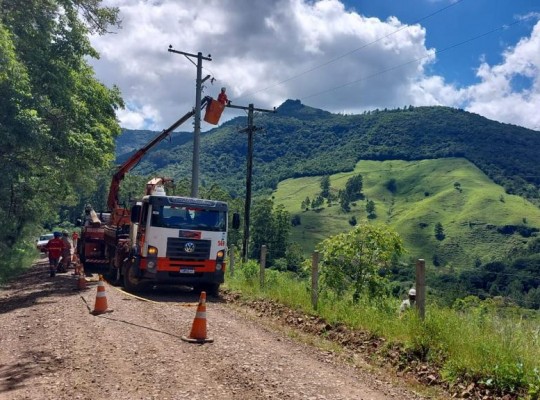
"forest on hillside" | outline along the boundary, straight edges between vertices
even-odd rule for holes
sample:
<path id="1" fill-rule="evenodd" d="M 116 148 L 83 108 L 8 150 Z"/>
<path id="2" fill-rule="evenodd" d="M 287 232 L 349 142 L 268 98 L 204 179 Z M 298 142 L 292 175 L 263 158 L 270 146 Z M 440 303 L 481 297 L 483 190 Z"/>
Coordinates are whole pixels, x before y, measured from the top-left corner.
<path id="1" fill-rule="evenodd" d="M 392 110 L 375 110 L 359 115 L 334 114 L 306 106 L 297 100 L 288 100 L 277 109 L 276 114 L 255 115 L 255 125 L 262 129 L 256 134 L 254 144 L 254 191 L 263 191 L 276 188 L 278 182 L 291 177 L 325 175 L 352 170 L 359 160 L 414 160 L 453 157 L 464 157 L 473 163 L 495 182 L 503 186 L 509 194 L 517 194 L 536 202 L 540 203 L 540 165 L 535 161 L 540 151 L 540 133 L 525 128 L 493 121 L 472 113 L 447 107 L 408 107 Z M 245 135 L 237 132 L 247 124 L 246 118 L 238 117 L 204 134 L 201 141 L 201 179 L 208 184 L 219 182 L 234 194 L 243 194 L 244 186 L 247 144 Z M 159 170 L 175 179 L 188 176 L 191 169 L 191 141 L 187 141 L 185 133 L 173 134 L 173 142 L 159 146 L 142 161 L 136 172 L 145 176 Z M 118 140 L 119 149 L 127 150 L 126 144 L 140 132 L 125 130 Z M 118 153 L 119 160 L 126 155 Z"/>

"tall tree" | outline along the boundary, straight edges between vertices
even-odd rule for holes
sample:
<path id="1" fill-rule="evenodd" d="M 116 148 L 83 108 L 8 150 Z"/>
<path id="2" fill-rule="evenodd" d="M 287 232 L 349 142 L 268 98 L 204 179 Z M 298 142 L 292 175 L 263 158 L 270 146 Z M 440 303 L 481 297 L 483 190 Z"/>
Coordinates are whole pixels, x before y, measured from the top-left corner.
<path id="1" fill-rule="evenodd" d="M 348 179 L 346 183 L 345 192 L 346 196 L 349 201 L 354 201 L 362 198 L 363 196 L 362 192 L 363 186 L 363 179 L 362 175 L 358 174 Z"/>
<path id="2" fill-rule="evenodd" d="M 114 111 L 123 104 L 117 88 L 109 89 L 97 81 L 86 59 L 97 55 L 90 45 L 87 35 L 91 32 L 104 33 L 108 25 L 117 22 L 117 9 L 99 6 L 102 0 L 4 0 L 0 2 L 0 136 L 0 174 L 0 223 L 3 227 L 0 242 L 13 246 L 47 220 L 54 221 L 60 206 L 78 203 L 80 193 L 90 193 L 98 183 L 95 178 L 114 158 L 114 137 L 121 132 Z"/>
<path id="3" fill-rule="evenodd" d="M 326 175 L 321 178 L 320 187 L 321 187 L 321 191 L 320 195 L 324 198 L 328 198 L 330 194 L 330 177 L 327 175 Z"/>

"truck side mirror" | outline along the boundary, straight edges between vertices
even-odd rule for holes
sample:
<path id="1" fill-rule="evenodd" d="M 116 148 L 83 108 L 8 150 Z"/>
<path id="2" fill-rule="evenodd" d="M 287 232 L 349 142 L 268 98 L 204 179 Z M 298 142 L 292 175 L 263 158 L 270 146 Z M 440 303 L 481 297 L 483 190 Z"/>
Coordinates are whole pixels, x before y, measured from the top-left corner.
<path id="1" fill-rule="evenodd" d="M 134 205 L 131 210 L 131 212 L 130 219 L 132 223 L 138 223 L 140 219 L 141 212 L 142 206 L 140 205 Z"/>
<path id="2" fill-rule="evenodd" d="M 235 229 L 239 229 L 240 225 L 240 217 L 239 213 L 234 213 L 233 216 L 233 228 Z"/>

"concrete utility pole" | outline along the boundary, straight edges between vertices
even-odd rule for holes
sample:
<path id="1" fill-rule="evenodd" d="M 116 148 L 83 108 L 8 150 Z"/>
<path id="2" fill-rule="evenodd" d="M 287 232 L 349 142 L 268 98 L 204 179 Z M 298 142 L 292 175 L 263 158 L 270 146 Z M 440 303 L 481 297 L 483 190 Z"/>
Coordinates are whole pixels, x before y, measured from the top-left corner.
<path id="1" fill-rule="evenodd" d="M 193 152 L 192 175 L 191 197 L 198 197 L 199 177 L 199 166 L 200 144 L 200 125 L 201 113 L 202 83 L 210 77 L 209 75 L 202 79 L 202 60 L 212 61 L 211 56 L 203 57 L 201 52 L 198 52 L 197 55 L 175 50 L 170 45 L 168 51 L 173 53 L 182 54 L 193 63 L 190 57 L 197 58 L 197 64 L 195 64 L 197 69 L 196 88 L 195 114 L 194 117 L 194 129 Z"/>
<path id="2" fill-rule="evenodd" d="M 245 110 L 248 110 L 248 126 L 240 132 L 248 132 L 248 149 L 247 160 L 246 183 L 245 215 L 244 218 L 244 232 L 242 248 L 242 259 L 245 263 L 247 260 L 249 237 L 250 218 L 252 177 L 253 157 L 253 133 L 261 128 L 254 127 L 253 122 L 253 115 L 254 111 L 267 112 L 275 112 L 275 110 L 268 110 L 255 108 L 253 104 L 251 104 L 247 107 L 231 105 L 230 102 L 227 107 Z"/>

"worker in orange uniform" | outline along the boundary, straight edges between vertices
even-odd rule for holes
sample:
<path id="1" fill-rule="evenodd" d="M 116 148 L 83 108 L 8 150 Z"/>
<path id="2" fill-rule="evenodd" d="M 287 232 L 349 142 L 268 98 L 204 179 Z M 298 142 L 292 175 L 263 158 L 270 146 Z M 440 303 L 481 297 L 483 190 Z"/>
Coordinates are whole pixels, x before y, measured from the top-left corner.
<path id="1" fill-rule="evenodd" d="M 61 237 L 63 235 L 59 232 L 54 232 L 54 237 L 48 241 L 45 248 L 48 253 L 49 261 L 50 277 L 54 277 L 56 274 L 60 257 L 61 256 L 65 246 L 63 241 Z"/>
<path id="2" fill-rule="evenodd" d="M 217 101 L 224 105 L 227 105 L 228 103 L 228 98 L 226 94 L 226 88 L 222 86 L 220 94 L 218 96 Z"/>

